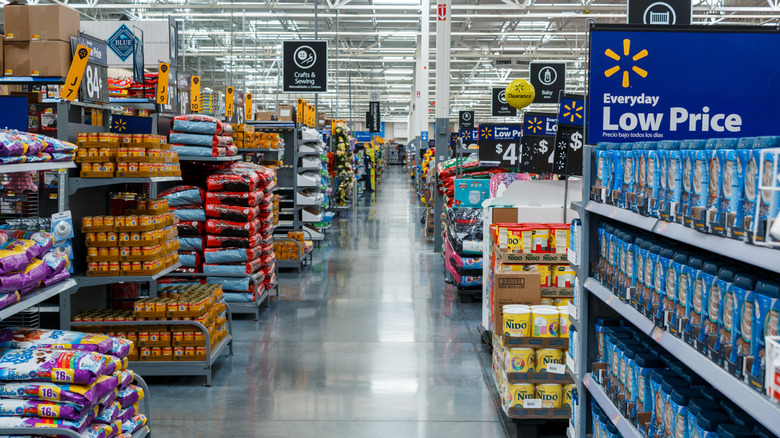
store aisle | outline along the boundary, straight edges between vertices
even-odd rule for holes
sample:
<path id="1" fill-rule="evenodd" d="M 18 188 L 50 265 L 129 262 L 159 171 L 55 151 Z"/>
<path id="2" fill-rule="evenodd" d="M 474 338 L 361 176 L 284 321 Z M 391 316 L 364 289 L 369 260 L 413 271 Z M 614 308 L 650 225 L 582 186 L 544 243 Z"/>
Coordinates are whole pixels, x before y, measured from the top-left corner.
<path id="1" fill-rule="evenodd" d="M 400 167 L 390 167 L 372 200 L 362 200 L 353 217 L 335 223 L 328 239 L 315 254 L 314 266 L 302 274 L 288 273 L 282 274 L 281 300 L 262 312 L 261 321 L 240 320 L 234 322 L 235 356 L 219 361 L 212 388 L 201 387 L 203 379 L 150 379 L 155 435 L 161 437 L 444 437 L 504 437 L 505 432 L 473 346 L 473 340 L 453 289 L 444 287 L 440 255 L 432 251 L 432 243 L 422 243 L 419 234 L 422 210 L 411 206 L 408 180 Z M 478 314 L 471 307 L 466 313 L 472 317 Z"/>

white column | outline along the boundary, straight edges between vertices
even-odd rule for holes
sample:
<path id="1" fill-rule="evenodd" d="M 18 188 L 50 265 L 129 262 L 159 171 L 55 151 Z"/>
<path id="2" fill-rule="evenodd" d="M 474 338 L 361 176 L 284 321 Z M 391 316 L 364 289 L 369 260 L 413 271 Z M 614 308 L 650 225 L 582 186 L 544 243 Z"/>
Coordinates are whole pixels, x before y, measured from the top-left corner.
<path id="1" fill-rule="evenodd" d="M 417 61 L 416 90 L 416 111 L 417 117 L 416 130 L 413 136 L 418 137 L 422 131 L 428 131 L 429 85 L 429 53 L 430 31 L 430 0 L 421 0 L 421 35 L 418 46 L 419 52 Z"/>
<path id="2" fill-rule="evenodd" d="M 436 15 L 436 99 L 435 122 L 435 132 L 432 136 L 435 140 L 435 164 L 450 158 L 450 135 L 449 124 L 450 102 L 450 73 L 451 31 L 451 0 L 438 0 Z M 434 216 L 435 220 L 434 229 L 434 251 L 440 251 L 443 242 L 440 216 L 443 209 L 443 200 L 438 190 L 434 190 Z"/>

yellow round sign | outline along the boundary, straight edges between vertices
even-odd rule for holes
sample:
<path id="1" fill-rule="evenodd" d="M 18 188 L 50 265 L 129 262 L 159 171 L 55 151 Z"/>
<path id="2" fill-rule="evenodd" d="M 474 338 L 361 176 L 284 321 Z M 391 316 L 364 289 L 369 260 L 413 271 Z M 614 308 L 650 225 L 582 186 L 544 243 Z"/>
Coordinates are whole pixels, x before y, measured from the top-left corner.
<path id="1" fill-rule="evenodd" d="M 507 86 L 505 90 L 505 97 L 508 104 L 517 109 L 521 109 L 531 104 L 535 97 L 535 91 L 533 86 L 525 79 L 516 79 Z"/>

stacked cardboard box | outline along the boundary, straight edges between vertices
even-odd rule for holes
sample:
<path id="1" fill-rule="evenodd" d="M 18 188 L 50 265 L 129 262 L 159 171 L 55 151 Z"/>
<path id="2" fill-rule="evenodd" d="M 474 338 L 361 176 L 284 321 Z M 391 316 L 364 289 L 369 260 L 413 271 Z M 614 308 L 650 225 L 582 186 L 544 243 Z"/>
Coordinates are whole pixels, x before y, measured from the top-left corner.
<path id="1" fill-rule="evenodd" d="M 247 148 L 249 149 L 258 147 L 257 145 L 258 137 L 255 132 L 254 126 L 243 124 L 233 124 L 234 133 L 232 135 L 234 143 L 238 148 Z"/>
<path id="2" fill-rule="evenodd" d="M 69 6 L 53 5 L 5 5 L 4 10 L 4 25 L 6 34 L 3 50 L 4 76 L 66 76 L 71 62 L 71 49 L 70 38 L 78 35 L 80 27 L 79 13 Z"/>

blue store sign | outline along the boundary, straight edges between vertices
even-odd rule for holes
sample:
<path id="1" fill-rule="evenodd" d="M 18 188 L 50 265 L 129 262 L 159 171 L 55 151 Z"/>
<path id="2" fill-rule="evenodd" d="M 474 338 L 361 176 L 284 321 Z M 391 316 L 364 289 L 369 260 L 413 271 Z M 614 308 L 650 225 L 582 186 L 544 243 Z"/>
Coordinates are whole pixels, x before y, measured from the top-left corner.
<path id="1" fill-rule="evenodd" d="M 482 124 L 478 130 L 478 139 L 481 141 L 485 140 L 489 141 L 498 140 L 517 140 L 521 139 L 523 132 L 523 125 L 486 125 Z"/>
<path id="2" fill-rule="evenodd" d="M 780 90 L 775 80 L 780 74 L 780 57 L 773 56 L 780 44 L 780 33 L 773 28 L 698 26 L 671 31 L 654 27 L 596 25 L 591 29 L 587 135 L 588 143 L 674 140 L 725 137 L 745 137 L 777 134 L 777 120 L 780 113 Z"/>
<path id="3" fill-rule="evenodd" d="M 550 136 L 554 137 L 557 130 L 557 117 L 553 115 L 548 115 L 532 113 L 526 113 L 524 116 L 523 131 L 523 136 Z"/>

